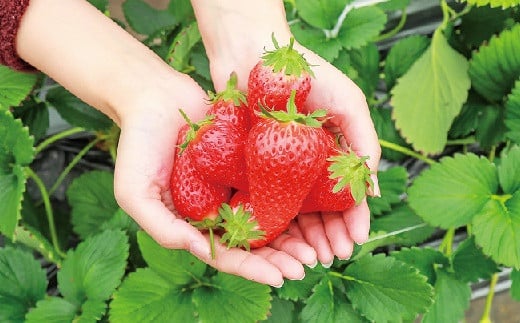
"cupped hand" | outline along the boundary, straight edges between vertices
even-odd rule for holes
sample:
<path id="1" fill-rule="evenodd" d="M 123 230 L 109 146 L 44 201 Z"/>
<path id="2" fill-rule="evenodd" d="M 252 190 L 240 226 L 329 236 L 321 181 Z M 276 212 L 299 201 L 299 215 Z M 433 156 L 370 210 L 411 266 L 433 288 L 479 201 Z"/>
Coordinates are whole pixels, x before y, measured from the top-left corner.
<path id="1" fill-rule="evenodd" d="M 316 264 L 316 251 L 300 239 L 286 235 L 280 237 L 272 246 L 262 248 L 249 252 L 236 248 L 229 249 L 217 243 L 215 258 L 211 257 L 209 238 L 176 214 L 173 207 L 169 186 L 178 131 L 183 122 L 178 110 L 182 108 L 192 120 L 201 120 L 207 108 L 206 96 L 203 90 L 190 78 L 184 75 L 177 75 L 171 82 L 155 88 L 149 93 L 142 93 L 141 98 L 131 102 L 135 107 L 127 107 L 127 111 L 133 111 L 121 117 L 121 130 L 115 172 L 115 192 L 117 200 L 121 207 L 136 220 L 136 222 L 162 246 L 173 249 L 185 249 L 206 263 L 221 271 L 241 276 L 250 280 L 275 286 L 281 286 L 284 278 L 293 279 L 301 279 L 304 275 L 303 264 Z"/>

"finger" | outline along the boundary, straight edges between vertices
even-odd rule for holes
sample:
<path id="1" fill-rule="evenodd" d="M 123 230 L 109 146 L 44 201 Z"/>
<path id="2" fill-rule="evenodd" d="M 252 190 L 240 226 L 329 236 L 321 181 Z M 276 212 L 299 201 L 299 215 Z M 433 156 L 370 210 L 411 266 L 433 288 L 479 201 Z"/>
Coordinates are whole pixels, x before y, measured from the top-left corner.
<path id="1" fill-rule="evenodd" d="M 292 220 L 287 230 L 287 234 L 291 235 L 291 236 L 305 240 L 303 234 L 300 229 L 297 222 Z"/>
<path id="2" fill-rule="evenodd" d="M 333 252 L 338 258 L 343 260 L 348 259 L 352 255 L 354 242 L 350 236 L 343 218 L 343 214 L 339 212 L 324 212 L 322 215 L 325 230 Z"/>
<path id="3" fill-rule="evenodd" d="M 364 199 L 359 205 L 354 207 L 347 210 L 343 213 L 343 217 L 347 227 L 350 236 L 354 242 L 361 244 L 367 241 L 370 227 L 370 213 L 366 199 Z"/>
<path id="4" fill-rule="evenodd" d="M 317 213 L 311 213 L 307 214 L 300 214 L 298 217 L 298 223 L 301 230 L 304 236 L 306 241 L 316 250 L 318 260 L 326 267 L 331 266 L 334 259 L 334 255 L 331 249 L 330 244 L 326 235 L 323 223 L 321 219 L 321 215 Z"/>
<path id="5" fill-rule="evenodd" d="M 239 276 L 249 280 L 264 284 L 270 285 L 274 287 L 279 287 L 283 285 L 283 281 L 284 274 L 277 266 L 283 267 L 286 275 L 299 277 L 299 268 L 285 268 L 283 265 L 294 266 L 295 259 L 287 255 L 286 259 L 279 255 L 269 255 L 273 258 L 270 261 L 264 258 L 264 253 L 256 254 L 237 248 L 233 248 L 229 249 L 225 246 L 219 243 L 215 243 L 215 255 L 213 258 L 210 252 L 195 255 L 202 261 L 220 271 Z M 277 265 L 270 262 L 274 261 Z"/>
<path id="6" fill-rule="evenodd" d="M 310 266 L 314 266 L 317 262 L 317 255 L 315 250 L 301 238 L 295 237 L 289 234 L 282 234 L 269 244 L 270 247 L 283 252 L 293 257 L 301 263 Z"/>
<path id="7" fill-rule="evenodd" d="M 254 254 L 261 257 L 269 262 L 278 268 L 284 277 L 291 280 L 302 280 L 305 276 L 305 271 L 303 267 L 301 262 L 282 251 L 277 250 L 269 247 L 263 247 L 250 251 Z"/>

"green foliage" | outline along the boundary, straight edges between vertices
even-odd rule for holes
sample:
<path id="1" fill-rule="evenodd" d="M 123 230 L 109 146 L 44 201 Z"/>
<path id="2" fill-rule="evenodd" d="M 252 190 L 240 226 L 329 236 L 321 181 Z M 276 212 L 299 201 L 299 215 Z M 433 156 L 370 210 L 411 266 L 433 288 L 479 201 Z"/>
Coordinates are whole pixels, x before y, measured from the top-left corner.
<path id="1" fill-rule="evenodd" d="M 518 0 L 465 0 L 468 4 L 480 6 L 484 6 L 488 5 L 492 7 L 498 7 L 507 8 L 513 6 L 519 5 L 520 1 Z"/>
<path id="2" fill-rule="evenodd" d="M 37 78 L 36 74 L 18 72 L 0 64 L 0 111 L 5 110 L 13 106 L 18 106 L 28 95 L 36 84 Z"/>

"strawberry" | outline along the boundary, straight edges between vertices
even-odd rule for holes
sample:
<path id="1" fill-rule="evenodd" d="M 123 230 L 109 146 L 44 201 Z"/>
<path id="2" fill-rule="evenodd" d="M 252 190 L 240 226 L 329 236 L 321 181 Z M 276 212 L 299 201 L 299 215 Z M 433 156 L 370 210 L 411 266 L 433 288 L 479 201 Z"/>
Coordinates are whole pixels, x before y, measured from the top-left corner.
<path id="1" fill-rule="evenodd" d="M 333 133 L 327 131 L 326 139 L 324 144 L 327 148 L 327 160 L 320 171 L 320 175 L 304 201 L 300 211 L 302 213 L 326 211 L 344 211 L 360 203 L 365 196 L 368 188 L 372 185 L 372 181 L 370 177 L 370 171 L 365 162 L 368 157 L 359 157 L 352 151 L 346 152 L 342 151 Z"/>
<path id="2" fill-rule="evenodd" d="M 171 192 L 174 206 L 179 215 L 183 217 L 198 221 L 208 218 L 213 219 L 217 217 L 218 213 L 218 209 L 221 204 L 228 201 L 232 192 L 229 187 L 208 183 L 195 168 L 192 162 L 192 157 L 189 150 L 185 150 L 176 156 L 174 163 L 170 184 Z M 184 141 L 188 131 L 186 126 L 181 129 L 178 142 L 180 143 Z"/>
<path id="3" fill-rule="evenodd" d="M 273 42 L 276 50 L 266 52 L 256 64 L 250 72 L 248 79 L 248 103 L 250 110 L 252 124 L 256 123 L 259 119 L 258 114 L 261 110 L 260 105 L 271 110 L 284 110 L 292 91 L 296 91 L 295 103 L 298 110 L 302 111 L 303 107 L 311 88 L 311 78 L 313 74 L 309 64 L 301 54 L 293 48 L 294 42 L 292 37 L 288 46 L 280 47 L 273 35 Z"/>
<path id="4" fill-rule="evenodd" d="M 246 145 L 245 151 L 251 203 L 254 213 L 254 218 L 258 221 L 260 229 L 266 231 L 266 239 L 259 245 L 265 245 L 285 230 L 292 219 L 298 214 L 304 199 L 308 194 L 324 163 L 326 150 L 322 143 L 324 134 L 321 124 L 317 119 L 326 116 L 325 110 L 318 110 L 309 115 L 304 115 L 296 111 L 294 90 L 287 103 L 287 111 L 263 111 L 267 115 L 251 128 Z"/>

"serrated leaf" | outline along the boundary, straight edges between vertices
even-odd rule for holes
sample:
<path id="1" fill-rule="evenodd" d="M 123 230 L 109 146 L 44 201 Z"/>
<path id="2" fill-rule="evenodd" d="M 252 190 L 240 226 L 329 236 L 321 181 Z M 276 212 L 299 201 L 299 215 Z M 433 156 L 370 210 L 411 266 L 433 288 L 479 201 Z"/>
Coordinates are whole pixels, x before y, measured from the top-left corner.
<path id="1" fill-rule="evenodd" d="M 4 65 L 0 65 L 0 111 L 8 109 L 8 108 L 17 106 L 29 95 L 37 80 L 37 74 L 31 73 L 25 73 L 14 70 Z"/>
<path id="2" fill-rule="evenodd" d="M 472 56 L 468 72 L 473 86 L 475 90 L 488 100 L 500 102 L 504 96 L 510 93 L 515 81 L 520 77 L 520 59 L 517 54 L 520 50 L 520 42 L 517 41 L 520 39 L 520 24 L 516 24 L 513 28 L 504 31 L 497 36 L 492 37 L 490 41 L 479 48 Z"/>
<path id="3" fill-rule="evenodd" d="M 49 240 L 43 236 L 41 232 L 33 228 L 26 225 L 22 226 L 20 225 L 16 227 L 14 235 L 14 240 L 18 243 L 20 243 L 36 251 L 40 254 L 47 260 L 51 262 L 56 264 L 61 265 L 61 261 L 60 257 L 56 252 L 53 246 Z"/>
<path id="4" fill-rule="evenodd" d="M 36 308 L 32 309 L 26 316 L 25 323 L 38 323 L 42 322 L 57 323 L 68 323 L 73 322 L 78 310 L 78 306 L 62 298 L 56 297 L 49 297 L 45 299 L 38 302 Z"/>
<path id="5" fill-rule="evenodd" d="M 406 73 L 416 60 L 425 52 L 431 42 L 427 37 L 420 35 L 412 35 L 414 36 L 409 36 L 398 41 L 392 46 L 385 59 L 384 74 L 386 85 L 388 91 L 392 89 L 396 82 L 396 80 L 406 74 Z"/>
<path id="6" fill-rule="evenodd" d="M 507 129 L 506 136 L 510 139 L 517 143 L 520 143 L 520 80 L 516 81 L 516 82 L 511 94 L 507 97 L 507 101 L 505 107 L 505 122 Z"/>
<path id="7" fill-rule="evenodd" d="M 427 277 L 430 284 L 434 286 L 436 279 L 435 267 L 436 268 L 440 266 L 444 268 L 449 268 L 450 264 L 450 260 L 439 251 L 429 247 L 413 247 L 409 248 L 404 248 L 396 252 L 392 252 L 391 255 L 397 259 L 410 265 L 418 269 L 420 273 Z"/>
<path id="8" fill-rule="evenodd" d="M 172 67 L 178 71 L 186 73 L 191 72 L 193 68 L 190 64 L 189 60 L 191 51 L 195 45 L 201 41 L 201 36 L 196 22 L 194 22 L 184 28 L 177 34 L 170 47 L 167 55 L 166 60 L 169 64 Z"/>
<path id="9" fill-rule="evenodd" d="M 480 248 L 475 245 L 474 237 L 470 237 L 459 244 L 452 256 L 452 265 L 456 278 L 465 282 L 476 282 L 480 279 L 484 279 L 488 280 L 492 274 L 499 271 L 499 269 L 496 263 L 488 257 L 483 254 Z"/>
<path id="10" fill-rule="evenodd" d="M 73 322 L 81 323 L 100 322 L 104 316 L 106 312 L 107 306 L 106 301 L 94 299 L 90 299 L 83 303 L 80 310 L 82 312 L 78 316 Z"/>
<path id="11" fill-rule="evenodd" d="M 504 121 L 504 115 L 505 109 L 501 106 L 484 105 L 479 107 L 479 114 L 475 136 L 477 140 L 483 148 L 489 148 L 503 141 L 505 136 L 506 128 Z"/>
<path id="12" fill-rule="evenodd" d="M 379 80 L 379 51 L 375 43 L 370 43 L 360 48 L 349 51 L 350 61 L 350 67 L 349 71 L 355 70 L 356 71 L 355 75 L 347 74 L 363 92 L 367 98 L 372 98 L 373 96 Z"/>
<path id="13" fill-rule="evenodd" d="M 179 286 L 171 284 L 162 277 L 149 268 L 141 268 L 128 275 L 113 297 L 111 302 L 109 311 L 110 321 L 115 323 L 120 322 L 124 323 L 129 322 L 166 322 L 170 321 L 177 322 L 191 322 L 195 321 L 196 308 L 192 301 L 192 290 L 184 290 Z"/>
<path id="14" fill-rule="evenodd" d="M 368 197 L 367 199 L 370 210 L 372 214 L 377 216 L 381 215 L 385 212 L 391 211 L 392 205 L 400 202 L 406 190 L 408 182 L 408 174 L 406 168 L 400 166 L 392 167 L 386 170 L 378 171 L 378 177 L 381 194 L 381 198 L 376 198 Z"/>
<path id="15" fill-rule="evenodd" d="M 307 299 L 311 295 L 313 287 L 320 281 L 325 274 L 325 269 L 321 266 L 317 266 L 314 268 L 305 267 L 305 275 L 304 279 L 300 281 L 292 280 L 286 280 L 281 288 L 276 290 L 278 296 L 283 299 L 290 300 L 294 302 Z"/>
<path id="16" fill-rule="evenodd" d="M 301 313 L 301 318 L 302 322 L 330 323 L 341 322 L 367 322 L 359 313 L 355 311 L 351 304 L 348 300 L 344 292 L 335 287 L 334 286 L 331 280 L 325 277 L 315 287 L 311 296 L 306 301 L 306 303 Z"/>
<path id="17" fill-rule="evenodd" d="M 347 267 L 344 273 L 348 278 L 345 282 L 348 297 L 355 309 L 368 319 L 377 322 L 399 321 L 414 318 L 417 314 L 425 311 L 431 304 L 433 290 L 427 282 L 426 277 L 418 273 L 417 269 L 393 258 L 379 254 L 374 256 L 366 255 Z M 381 308 L 386 309 L 381 312 Z"/>
<path id="18" fill-rule="evenodd" d="M 468 284 L 459 280 L 452 274 L 442 269 L 436 271 L 437 280 L 436 278 L 435 289 L 434 301 L 432 305 L 424 315 L 422 319 L 422 323 L 434 323 L 438 322 L 449 323 L 451 322 L 456 323 L 463 319 L 465 311 L 470 306 L 471 288 Z"/>
<path id="19" fill-rule="evenodd" d="M 82 127 L 88 130 L 108 130 L 114 123 L 105 115 L 84 102 L 62 87 L 58 87 L 50 90 L 47 94 L 46 99 L 56 110 L 62 118 L 70 124 L 74 126 Z"/>
<path id="20" fill-rule="evenodd" d="M 13 115 L 17 118 L 21 119 L 24 125 L 28 127 L 30 134 L 34 137 L 36 141 L 44 137 L 49 127 L 49 111 L 46 104 L 42 102 L 37 103 L 32 100 L 20 107 L 13 110 Z"/>
<path id="21" fill-rule="evenodd" d="M 343 47 L 347 49 L 354 49 L 362 47 L 372 40 L 384 29 L 387 19 L 387 17 L 384 11 L 374 6 L 367 6 L 364 7 L 352 9 L 347 15 L 341 27 L 337 36 Z"/>
<path id="22" fill-rule="evenodd" d="M 498 173 L 499 180 L 502 190 L 507 194 L 512 194 L 519 190 L 520 190 L 520 168 L 517 166 L 520 165 L 520 146 L 516 145 L 511 148 L 511 149 L 503 151 L 501 155 L 500 162 L 497 169 Z"/>
<path id="23" fill-rule="evenodd" d="M 442 32 L 438 28 L 433 35 L 431 45 L 411 67 L 405 75 L 399 79 L 391 91 L 392 97 L 391 102 L 394 108 L 392 115 L 401 134 L 415 149 L 427 153 L 440 153 L 446 145 L 448 131 L 455 117 L 459 114 L 463 104 L 466 100 L 470 86 L 470 80 L 467 73 L 468 63 L 464 57 L 451 48 Z"/>
<path id="24" fill-rule="evenodd" d="M 472 7 L 468 13 L 462 16 L 459 28 L 461 40 L 472 48 L 479 46 L 485 41 L 489 40 L 491 36 L 503 30 L 506 25 L 506 20 L 512 13 L 508 10 L 504 10 L 501 8 L 492 8 L 488 6 L 483 7 Z"/>
<path id="25" fill-rule="evenodd" d="M 483 207 L 488 201 L 491 195 L 495 193 L 498 187 L 498 182 L 495 166 L 486 159 L 471 153 L 466 154 L 457 154 L 453 157 L 445 157 L 438 163 L 433 165 L 418 176 L 408 190 L 408 197 L 409 205 L 428 223 L 445 229 L 462 226 L 470 223 L 472 219 Z"/>
<path id="26" fill-rule="evenodd" d="M 301 18 L 313 27 L 321 29 L 333 29 L 337 21 L 345 6 L 354 0 L 296 0 L 295 2 L 298 13 Z"/>
<path id="27" fill-rule="evenodd" d="M 161 246 L 147 234 L 140 230 L 137 234 L 138 244 L 144 258 L 150 268 L 160 275 L 171 284 L 181 286 L 193 281 L 196 278 L 202 277 L 206 269 L 206 265 L 188 252 L 183 250 L 174 250 L 165 248 Z"/>
<path id="28" fill-rule="evenodd" d="M 220 272 L 218 272 L 211 280 L 212 287 L 195 289 L 193 293 L 193 302 L 196 304 L 200 322 L 219 322 L 223 323 L 248 322 L 255 322 L 266 319 L 270 307 L 271 295 L 269 286 L 260 284 L 240 277 Z"/>
<path id="29" fill-rule="evenodd" d="M 277 297 L 273 297 L 273 299 L 271 302 L 271 308 L 269 313 L 268 318 L 264 323 L 291 323 L 295 322 L 295 317 L 297 313 L 295 313 L 295 306 L 293 302 L 286 300 L 281 299 Z"/>
<path id="30" fill-rule="evenodd" d="M 511 274 L 510 275 L 511 282 L 510 293 L 512 298 L 518 301 L 520 301 L 520 270 L 512 270 Z"/>
<path id="31" fill-rule="evenodd" d="M 405 9 L 409 4 L 411 0 L 389 0 L 375 4 L 381 9 L 387 11 L 392 11 Z"/>
<path id="32" fill-rule="evenodd" d="M 86 299 L 101 300 L 107 300 L 119 285 L 123 276 L 126 265 L 126 260 L 128 256 L 128 237 L 121 231 L 106 231 L 102 233 L 88 238 L 79 244 L 75 250 L 68 252 L 67 257 L 63 262 L 62 267 L 58 274 L 58 287 L 64 298 L 75 304 L 81 305 Z"/>
<path id="33" fill-rule="evenodd" d="M 144 35 L 152 35 L 162 30 L 169 29 L 173 29 L 178 23 L 176 17 L 168 10 L 159 10 L 154 8 L 146 2 L 141 0 L 126 0 L 122 5 L 123 12 L 127 21 L 132 29 L 138 33 Z"/>
<path id="34" fill-rule="evenodd" d="M 8 247 L 0 249 L 0 305 L 0 321 L 5 322 L 22 322 L 29 309 L 35 306 L 37 302 L 45 297 L 47 285 L 46 272 L 41 267 L 40 263 L 29 253 L 21 250 Z"/>
<path id="35" fill-rule="evenodd" d="M 373 120 L 374 126 L 379 138 L 398 145 L 405 147 L 410 148 L 410 146 L 401 136 L 397 130 L 395 126 L 394 122 L 391 117 L 391 110 L 384 108 L 376 108 L 372 107 L 374 108 L 370 108 L 370 112 L 372 120 Z M 396 151 L 388 148 L 382 147 L 382 157 L 391 161 L 400 161 L 408 157 L 402 153 Z"/>
<path id="36" fill-rule="evenodd" d="M 322 30 L 314 28 L 302 21 L 300 21 L 290 25 L 291 31 L 297 41 L 325 59 L 330 62 L 334 61 L 338 56 L 343 44 L 336 38 L 327 38 Z"/>
<path id="37" fill-rule="evenodd" d="M 520 4 L 520 0 L 465 0 L 468 4 L 473 5 L 480 6 L 484 6 L 488 5 L 492 7 L 499 7 L 506 8 L 515 6 L 519 4 Z"/>
<path id="38" fill-rule="evenodd" d="M 103 223 L 110 220 L 119 208 L 114 196 L 113 181 L 113 173 L 106 171 L 96 171 L 98 170 L 85 173 L 74 179 L 67 190 L 67 198 L 72 210 L 71 211 L 72 222 L 74 231 L 83 239 L 91 235 L 99 233 Z"/>
<path id="39" fill-rule="evenodd" d="M 498 198 L 489 199 L 480 212 L 473 218 L 473 232 L 476 242 L 482 249 L 485 255 L 489 255 L 496 263 L 520 269 L 520 191 L 516 191 L 509 199 L 505 200 Z"/>
<path id="40" fill-rule="evenodd" d="M 14 119 L 11 113 L 7 111 L 0 111 L 0 215 L 0 233 L 11 239 L 20 216 L 22 197 L 25 190 L 26 177 L 24 167 L 28 165 L 32 162 L 34 156 L 33 139 L 29 134 L 28 129 L 24 127 L 19 119 Z"/>

